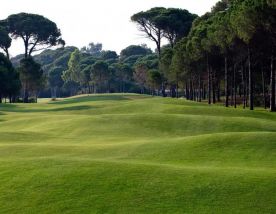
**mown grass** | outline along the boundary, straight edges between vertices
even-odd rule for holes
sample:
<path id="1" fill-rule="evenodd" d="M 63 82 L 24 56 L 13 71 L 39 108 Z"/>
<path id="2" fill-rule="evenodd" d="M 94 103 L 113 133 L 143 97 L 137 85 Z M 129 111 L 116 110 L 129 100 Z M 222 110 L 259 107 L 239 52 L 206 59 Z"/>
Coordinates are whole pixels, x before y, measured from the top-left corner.
<path id="1" fill-rule="evenodd" d="M 36 104 L 0 104 L 0 213 L 202 213 L 276 213 L 276 114 L 260 110 L 252 112 L 247 110 L 227 108 L 167 98 L 156 98 L 131 94 L 115 94 L 111 95 L 84 96 L 65 99 L 54 102 L 46 101 Z"/>

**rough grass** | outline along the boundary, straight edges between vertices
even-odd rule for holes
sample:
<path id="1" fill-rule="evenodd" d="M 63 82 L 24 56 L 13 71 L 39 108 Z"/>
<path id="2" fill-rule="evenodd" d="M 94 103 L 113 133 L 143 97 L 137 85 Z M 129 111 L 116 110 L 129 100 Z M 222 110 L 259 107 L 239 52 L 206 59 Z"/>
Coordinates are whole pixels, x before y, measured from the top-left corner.
<path id="1" fill-rule="evenodd" d="M 124 95 L 116 94 L 112 95 L 84 96 L 70 98 L 54 102 L 44 101 L 38 104 L 0 104 L 0 213 L 143 213 L 276 213 L 276 115 L 262 110 L 251 112 L 247 110 L 226 108 L 219 106 L 210 106 L 182 100 L 155 98 L 131 94 Z"/>

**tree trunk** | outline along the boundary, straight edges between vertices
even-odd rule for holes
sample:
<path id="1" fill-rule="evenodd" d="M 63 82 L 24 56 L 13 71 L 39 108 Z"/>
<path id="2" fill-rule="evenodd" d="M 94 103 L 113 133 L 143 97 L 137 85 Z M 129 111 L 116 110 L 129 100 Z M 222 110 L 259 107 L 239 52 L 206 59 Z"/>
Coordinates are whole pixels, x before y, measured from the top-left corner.
<path id="1" fill-rule="evenodd" d="M 161 32 L 162 34 L 161 29 L 158 29 L 157 39 L 154 39 L 154 40 L 156 44 L 157 50 L 159 61 L 161 60 Z"/>
<path id="2" fill-rule="evenodd" d="M 245 107 L 248 107 L 248 75 L 246 67 L 244 69 L 244 81 L 245 85 L 244 83 L 245 91 Z"/>
<path id="3" fill-rule="evenodd" d="M 24 57 L 27 58 L 28 58 L 28 39 L 27 39 L 24 41 L 25 51 Z"/>
<path id="4" fill-rule="evenodd" d="M 24 103 L 28 103 L 29 94 L 28 89 L 25 88 L 24 92 L 24 96 L 23 101 Z"/>
<path id="5" fill-rule="evenodd" d="M 234 108 L 237 108 L 237 92 L 236 77 L 236 65 L 234 65 L 234 72 L 233 70 L 234 74 L 233 73 L 234 77 L 233 79 L 234 81 Z"/>
<path id="6" fill-rule="evenodd" d="M 220 93 L 220 78 L 217 82 L 217 101 L 220 102 L 221 102 Z"/>
<path id="7" fill-rule="evenodd" d="M 248 49 L 248 65 L 249 69 L 248 67 L 249 71 L 248 75 L 249 85 L 249 102 L 250 110 L 254 110 L 254 105 L 253 101 L 254 103 L 253 90 L 252 74 L 251 63 L 251 55 L 249 47 Z"/>
<path id="8" fill-rule="evenodd" d="M 228 107 L 229 107 L 229 101 L 228 86 L 228 59 L 226 55 L 225 60 L 225 106 Z"/>
<path id="9" fill-rule="evenodd" d="M 208 103 L 210 106 L 211 102 L 211 74 L 208 60 L 207 58 L 207 66 L 208 80 Z"/>
<path id="10" fill-rule="evenodd" d="M 234 68 L 232 73 L 231 71 L 231 90 L 230 91 L 231 101 L 230 105 L 233 106 L 234 104 L 234 74 L 233 76 L 234 72 Z"/>
<path id="11" fill-rule="evenodd" d="M 88 94 L 91 94 L 91 88 L 89 83 L 87 84 L 88 90 Z"/>
<path id="12" fill-rule="evenodd" d="M 190 100 L 193 100 L 193 93 L 192 80 L 190 80 Z"/>
<path id="13" fill-rule="evenodd" d="M 171 89 L 171 96 L 172 98 L 176 98 L 176 90 L 175 86 L 172 86 Z"/>
<path id="14" fill-rule="evenodd" d="M 4 52 L 6 53 L 6 57 L 9 59 L 10 59 L 9 50 L 6 48 L 4 48 Z"/>
<path id="15" fill-rule="evenodd" d="M 212 87 L 212 96 L 213 102 L 215 105 L 216 101 L 216 94 L 215 79 L 215 73 L 213 69 L 211 71 L 211 77 L 212 85 L 211 83 Z"/>
<path id="16" fill-rule="evenodd" d="M 178 75 L 176 78 L 176 98 L 179 98 L 179 93 L 178 90 L 179 92 L 178 87 L 179 87 L 178 80 Z"/>
<path id="17" fill-rule="evenodd" d="M 201 81 L 201 77 L 199 74 L 199 102 L 203 101 L 202 100 L 202 91 L 201 84 L 202 86 Z"/>
<path id="18" fill-rule="evenodd" d="M 166 94 L 164 82 L 162 80 L 162 96 L 165 97 L 166 97 Z"/>
<path id="19" fill-rule="evenodd" d="M 187 81 L 186 83 L 185 87 L 186 85 L 185 94 L 186 98 L 188 101 L 190 97 L 189 96 L 189 87 Z"/>
<path id="20" fill-rule="evenodd" d="M 204 83 L 203 88 L 203 100 L 206 100 L 206 85 Z"/>
<path id="21" fill-rule="evenodd" d="M 271 78 L 270 82 L 271 86 L 270 85 L 271 90 L 270 95 L 270 111 L 272 112 L 276 111 L 275 100 L 275 75 L 274 62 L 274 58 L 272 55 L 271 60 L 271 75 L 270 80 Z"/>
<path id="22" fill-rule="evenodd" d="M 194 81 L 192 81 L 193 95 L 193 99 L 195 102 L 197 98 L 196 95 L 196 84 L 195 86 Z"/>
<path id="23" fill-rule="evenodd" d="M 51 97 L 54 101 L 56 98 L 56 87 L 52 87 L 51 90 Z"/>
<path id="24" fill-rule="evenodd" d="M 261 70 L 262 76 L 262 90 L 263 98 L 264 108 L 266 109 L 267 108 L 266 101 L 266 96 L 265 83 L 265 79 L 263 65 L 262 66 Z"/>
<path id="25" fill-rule="evenodd" d="M 122 81 L 120 81 L 119 88 L 119 93 L 122 93 Z"/>

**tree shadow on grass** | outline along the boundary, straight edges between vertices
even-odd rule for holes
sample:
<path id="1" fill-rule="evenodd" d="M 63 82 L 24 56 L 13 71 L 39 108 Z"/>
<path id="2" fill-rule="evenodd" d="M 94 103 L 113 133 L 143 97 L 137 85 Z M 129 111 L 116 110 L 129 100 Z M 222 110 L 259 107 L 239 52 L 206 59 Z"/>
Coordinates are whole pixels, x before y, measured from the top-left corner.
<path id="1" fill-rule="evenodd" d="M 2 116 L 7 115 L 5 113 L 1 112 L 0 113 L 0 122 L 6 121 L 2 118 Z M 1 105 L 0 107 L 0 112 L 1 110 Z"/>
<path id="2" fill-rule="evenodd" d="M 126 96 L 120 95 L 109 96 L 111 95 L 106 96 L 104 95 L 92 95 L 94 96 L 89 96 L 81 97 L 71 98 L 60 101 L 50 102 L 49 104 L 59 105 L 62 104 L 71 104 L 83 102 L 98 101 L 118 101 L 125 100 L 129 100 L 131 99 Z"/>
<path id="3" fill-rule="evenodd" d="M 34 103 L 30 109 L 28 105 L 20 104 L 22 105 L 12 104 L 0 104 L 0 111 L 5 112 L 24 112 L 28 113 L 43 112 L 52 112 L 71 111 L 86 110 L 100 108 L 95 106 L 85 105 L 71 106 L 59 108 L 33 108 L 37 105 L 35 104 Z M 95 95 L 80 97 L 70 98 L 59 101 L 48 102 L 49 106 L 60 105 L 80 103 L 84 102 L 103 101 L 117 101 L 128 100 L 132 100 L 134 96 L 126 95 L 112 95 L 108 94 L 110 95 Z"/>
<path id="4" fill-rule="evenodd" d="M 29 109 L 25 107 L 20 106 L 13 104 L 14 105 L 10 105 L 3 107 L 5 108 L 1 108 L 1 111 L 6 112 L 13 112 L 32 113 L 47 112 L 51 112 L 74 111 L 86 110 L 100 108 L 98 107 L 85 105 L 75 106 L 71 106 L 59 108 L 53 108 L 47 109 L 39 108 L 35 109 L 33 108 Z M 5 114 L 0 112 L 0 117 L 2 113 L 3 114 Z"/>
<path id="5" fill-rule="evenodd" d="M 45 111 L 53 112 L 66 111 L 72 111 L 85 110 L 94 109 L 99 108 L 99 107 L 84 105 L 80 106 L 72 106 L 60 108 L 50 109 Z"/>

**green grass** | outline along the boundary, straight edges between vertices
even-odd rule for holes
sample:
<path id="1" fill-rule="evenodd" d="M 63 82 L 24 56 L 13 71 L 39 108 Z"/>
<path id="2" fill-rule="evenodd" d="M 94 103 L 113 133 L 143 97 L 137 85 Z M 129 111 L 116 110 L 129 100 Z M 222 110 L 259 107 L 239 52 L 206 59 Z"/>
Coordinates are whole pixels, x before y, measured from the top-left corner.
<path id="1" fill-rule="evenodd" d="M 156 98 L 131 94 L 106 95 L 75 97 L 53 102 L 47 100 L 37 104 L 0 104 L 0 213 L 50 213 L 175 213 L 249 213 L 276 213 L 276 115 L 259 109 L 253 112 L 247 110 L 227 108 L 167 98 Z"/>

